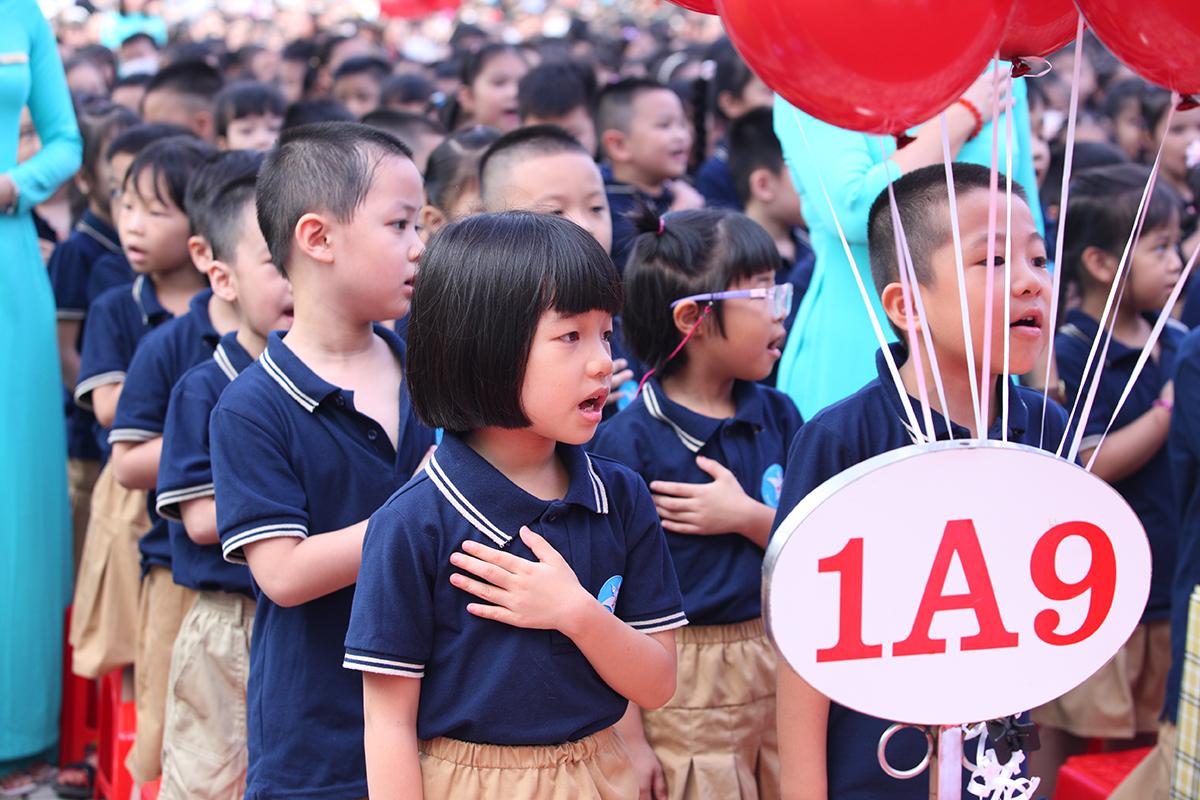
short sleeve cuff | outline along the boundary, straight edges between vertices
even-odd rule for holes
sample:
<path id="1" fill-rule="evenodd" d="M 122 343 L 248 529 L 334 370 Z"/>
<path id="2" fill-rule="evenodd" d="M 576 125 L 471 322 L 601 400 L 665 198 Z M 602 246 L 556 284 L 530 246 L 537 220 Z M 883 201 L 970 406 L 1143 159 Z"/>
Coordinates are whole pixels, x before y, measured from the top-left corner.
<path id="1" fill-rule="evenodd" d="M 108 444 L 125 443 L 141 443 L 151 441 L 162 436 L 162 432 L 145 429 L 123 427 L 119 428 L 114 427 L 110 432 L 108 439 Z"/>
<path id="2" fill-rule="evenodd" d="M 305 539 L 308 535 L 307 525 L 299 523 L 282 521 L 263 525 L 248 529 L 223 537 L 222 552 L 224 558 L 228 563 L 247 564 L 243 550 L 245 546 L 260 541 L 273 538 L 294 538 Z"/>
<path id="3" fill-rule="evenodd" d="M 1079 450 L 1082 452 L 1094 449 L 1100 444 L 1104 437 L 1103 433 L 1084 436 L 1081 441 Z"/>
<path id="4" fill-rule="evenodd" d="M 179 507 L 182 503 L 215 495 L 214 484 L 210 482 L 189 487 L 168 490 L 159 492 L 156 497 L 156 511 L 161 517 L 176 521 L 181 521 Z"/>
<path id="5" fill-rule="evenodd" d="M 344 654 L 343 668 L 364 672 L 410 678 L 423 678 L 425 665 L 419 662 L 410 662 L 384 657 L 376 653 L 348 648 Z"/>
<path id="6" fill-rule="evenodd" d="M 89 411 L 93 410 L 90 398 L 91 393 L 96 389 L 104 386 L 124 382 L 126 372 L 117 370 L 100 373 L 79 381 L 74 389 L 74 399 L 77 405 Z"/>
<path id="7" fill-rule="evenodd" d="M 687 625 L 688 621 L 684 612 L 680 610 L 673 613 L 641 619 L 629 619 L 623 620 L 633 629 L 641 633 L 650 634 L 674 629 Z"/>
<path id="8" fill-rule="evenodd" d="M 85 319 L 86 313 L 85 309 L 67 308 L 61 307 L 56 310 L 56 319 L 59 321 L 81 321 Z"/>

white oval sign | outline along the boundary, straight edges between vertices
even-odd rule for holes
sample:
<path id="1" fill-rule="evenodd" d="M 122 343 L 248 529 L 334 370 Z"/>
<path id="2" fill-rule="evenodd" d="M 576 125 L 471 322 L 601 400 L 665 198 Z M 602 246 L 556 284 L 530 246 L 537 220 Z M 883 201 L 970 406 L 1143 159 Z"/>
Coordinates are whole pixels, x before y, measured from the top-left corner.
<path id="1" fill-rule="evenodd" d="M 1148 541 L 1136 515 L 1120 495 L 1099 478 L 1049 453 L 1025 446 L 975 440 L 908 447 L 872 458 L 827 481 L 791 511 L 771 541 L 765 560 L 764 609 L 768 630 L 791 667 L 815 688 L 838 703 L 876 717 L 913 724 L 952 725 L 1008 716 L 1040 705 L 1079 685 L 1117 652 L 1139 622 L 1149 592 L 1151 563 Z"/>

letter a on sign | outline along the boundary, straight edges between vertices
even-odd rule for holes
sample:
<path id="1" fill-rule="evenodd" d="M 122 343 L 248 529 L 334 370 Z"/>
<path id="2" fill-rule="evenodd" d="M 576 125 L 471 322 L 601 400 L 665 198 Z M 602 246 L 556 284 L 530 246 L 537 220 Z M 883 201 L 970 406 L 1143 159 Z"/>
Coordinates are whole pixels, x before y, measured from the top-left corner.
<path id="1" fill-rule="evenodd" d="M 961 646 L 962 651 L 1015 647 L 1018 643 L 1018 635 L 1005 628 L 975 528 L 971 520 L 952 520 L 947 524 L 932 567 L 910 635 L 893 646 L 893 656 L 940 654 L 946 652 L 946 640 L 930 638 L 930 629 L 934 615 L 941 611 L 970 610 L 975 613 L 980 629 L 979 633 L 962 639 Z M 950 567 L 955 554 L 959 558 L 969 590 L 963 594 L 944 594 L 944 588 Z"/>

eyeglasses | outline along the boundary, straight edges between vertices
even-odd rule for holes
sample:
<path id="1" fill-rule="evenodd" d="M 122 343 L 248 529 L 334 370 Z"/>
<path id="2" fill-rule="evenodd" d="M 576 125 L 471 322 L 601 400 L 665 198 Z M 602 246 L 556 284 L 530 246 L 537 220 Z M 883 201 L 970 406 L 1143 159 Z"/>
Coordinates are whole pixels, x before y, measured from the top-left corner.
<path id="1" fill-rule="evenodd" d="M 675 300 L 670 304 L 672 309 L 687 301 L 702 302 L 711 302 L 719 300 L 743 298 L 762 299 L 767 300 L 769 313 L 775 319 L 782 319 L 787 317 L 792 308 L 794 288 L 790 282 L 767 287 L 759 287 L 751 289 L 726 291 L 693 295 Z"/>

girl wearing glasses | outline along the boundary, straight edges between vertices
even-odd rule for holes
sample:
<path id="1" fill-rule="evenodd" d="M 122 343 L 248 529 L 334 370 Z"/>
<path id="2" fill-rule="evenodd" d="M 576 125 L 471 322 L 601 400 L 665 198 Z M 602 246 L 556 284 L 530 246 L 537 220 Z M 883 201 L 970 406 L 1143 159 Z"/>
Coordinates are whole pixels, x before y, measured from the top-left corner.
<path id="1" fill-rule="evenodd" d="M 645 712 L 632 705 L 619 726 L 644 788 L 654 797 L 775 797 L 778 793 L 778 761 L 775 734 L 774 655 L 761 621 L 761 566 L 791 440 L 802 420 L 789 397 L 762 384 L 779 358 L 792 299 L 791 284 L 776 284 L 777 251 L 769 234 L 746 216 L 726 210 L 680 211 L 661 218 L 646 210 L 634 220 L 639 231 L 626 268 L 625 342 L 637 359 L 653 368 L 642 381 L 637 399 L 600 428 L 592 450 L 632 466 L 648 483 L 665 531 L 691 625 L 677 631 L 677 692 L 663 709 Z"/>

